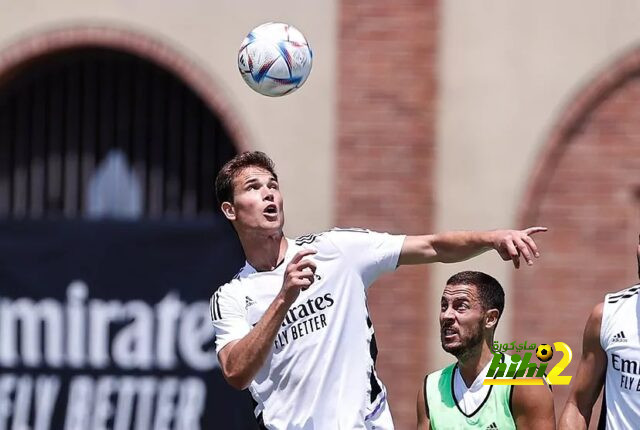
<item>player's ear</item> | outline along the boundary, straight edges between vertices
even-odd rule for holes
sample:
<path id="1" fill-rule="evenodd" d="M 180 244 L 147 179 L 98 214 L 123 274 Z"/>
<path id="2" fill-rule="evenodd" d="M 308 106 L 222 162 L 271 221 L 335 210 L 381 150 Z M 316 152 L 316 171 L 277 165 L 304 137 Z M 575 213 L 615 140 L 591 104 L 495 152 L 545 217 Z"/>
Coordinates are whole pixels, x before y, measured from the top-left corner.
<path id="1" fill-rule="evenodd" d="M 491 309 L 485 312 L 485 328 L 489 329 L 493 328 L 497 325 L 499 317 L 499 311 L 496 309 Z"/>
<path id="2" fill-rule="evenodd" d="M 221 209 L 226 218 L 230 221 L 234 221 L 236 218 L 235 209 L 232 203 L 228 202 L 223 202 L 221 206 Z"/>

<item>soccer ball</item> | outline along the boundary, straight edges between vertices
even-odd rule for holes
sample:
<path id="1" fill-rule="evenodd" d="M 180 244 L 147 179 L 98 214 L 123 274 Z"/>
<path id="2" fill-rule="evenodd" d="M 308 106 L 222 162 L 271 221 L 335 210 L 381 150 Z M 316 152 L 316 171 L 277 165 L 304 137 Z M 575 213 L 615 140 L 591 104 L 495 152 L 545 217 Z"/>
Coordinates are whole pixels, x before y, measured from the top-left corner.
<path id="1" fill-rule="evenodd" d="M 301 32 L 289 24 L 269 22 L 253 29 L 242 42 L 238 55 L 238 64 L 239 70 L 246 83 L 254 90 L 261 94 L 273 97 L 286 95 L 296 90 L 303 85 L 309 75 L 312 65 L 312 52 L 307 41 Z"/>
<path id="2" fill-rule="evenodd" d="M 549 361 L 552 358 L 553 354 L 553 350 L 551 346 L 547 344 L 539 344 L 536 350 L 536 356 L 540 361 L 545 362 Z"/>

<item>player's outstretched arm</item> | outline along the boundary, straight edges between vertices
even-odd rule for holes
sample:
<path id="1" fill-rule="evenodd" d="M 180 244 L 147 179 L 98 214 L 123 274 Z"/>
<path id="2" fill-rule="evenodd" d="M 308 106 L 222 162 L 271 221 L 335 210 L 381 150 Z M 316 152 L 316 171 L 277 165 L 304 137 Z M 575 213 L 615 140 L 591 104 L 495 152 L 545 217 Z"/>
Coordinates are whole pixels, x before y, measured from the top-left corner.
<path id="1" fill-rule="evenodd" d="M 282 289 L 257 323 L 247 335 L 236 341 L 229 342 L 217 355 L 225 378 L 230 385 L 237 389 L 244 389 L 248 387 L 264 363 L 272 348 L 275 338 L 290 307 L 299 295 L 301 290 L 305 290 L 313 283 L 316 266 L 314 262 L 303 257 L 314 254 L 314 250 L 307 249 L 297 253 L 286 268 Z"/>
<path id="2" fill-rule="evenodd" d="M 555 430 L 556 426 L 553 397 L 551 390 L 546 386 L 541 385 L 531 386 L 523 386 L 513 386 L 512 405 L 512 410 L 517 430 Z"/>
<path id="3" fill-rule="evenodd" d="M 417 430 L 430 430 L 430 425 L 428 408 L 427 408 L 425 400 L 424 387 L 422 383 L 418 391 L 416 408 L 417 410 Z"/>
<path id="4" fill-rule="evenodd" d="M 586 324 L 583 337 L 583 345 L 582 354 L 577 374 L 572 382 L 570 394 L 561 416 L 559 426 L 559 430 L 586 430 L 589 425 L 593 407 L 598 397 L 604 383 L 607 360 L 606 354 L 600 345 L 600 332 L 602 319 L 603 303 L 599 303 L 593 310 Z"/>
<path id="5" fill-rule="evenodd" d="M 533 259 L 539 257 L 539 252 L 535 243 L 531 236 L 536 233 L 546 231 L 546 227 L 532 227 L 522 230 L 467 231 L 454 231 L 422 236 L 407 236 L 402 247 L 398 263 L 399 265 L 418 264 L 437 262 L 452 263 L 466 260 L 494 248 L 505 261 L 511 260 L 517 269 L 520 265 L 520 257 L 524 258 L 525 262 L 529 265 L 533 264 Z"/>

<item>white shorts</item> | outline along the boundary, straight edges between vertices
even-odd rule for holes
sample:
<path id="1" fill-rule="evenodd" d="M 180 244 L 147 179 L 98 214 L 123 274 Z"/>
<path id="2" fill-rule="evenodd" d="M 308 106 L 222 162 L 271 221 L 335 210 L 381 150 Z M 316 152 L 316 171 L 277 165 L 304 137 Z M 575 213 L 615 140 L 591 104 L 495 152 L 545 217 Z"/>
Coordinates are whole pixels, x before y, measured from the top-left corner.
<path id="1" fill-rule="evenodd" d="M 390 410 L 385 397 L 371 415 L 368 416 L 365 422 L 365 428 L 368 430 L 394 430 L 393 422 Z"/>

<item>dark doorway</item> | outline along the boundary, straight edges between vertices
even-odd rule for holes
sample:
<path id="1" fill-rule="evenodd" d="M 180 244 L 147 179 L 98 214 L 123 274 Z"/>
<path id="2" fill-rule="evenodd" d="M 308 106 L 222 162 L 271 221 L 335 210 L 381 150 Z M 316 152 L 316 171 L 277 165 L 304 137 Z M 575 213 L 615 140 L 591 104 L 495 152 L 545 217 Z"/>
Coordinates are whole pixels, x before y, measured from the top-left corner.
<path id="1" fill-rule="evenodd" d="M 13 219 L 74 218 L 100 213 L 98 206 L 119 190 L 128 196 L 110 204 L 136 206 L 120 212 L 128 217 L 187 218 L 214 212 L 213 179 L 220 166 L 236 153 L 234 145 L 222 124 L 197 95 L 175 76 L 152 63 L 131 54 L 100 48 L 88 48 L 60 52 L 31 61 L 2 80 L 0 87 L 0 217 Z M 119 169 L 120 183 L 107 185 L 110 173 Z M 103 180 L 92 187 L 91 181 L 102 171 Z M 130 190 L 133 180 L 136 190 Z M 94 193 L 106 194 L 102 198 Z M 94 196 L 99 202 L 92 204 Z"/>

